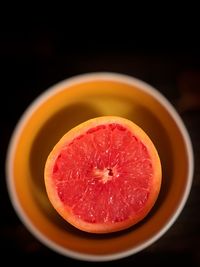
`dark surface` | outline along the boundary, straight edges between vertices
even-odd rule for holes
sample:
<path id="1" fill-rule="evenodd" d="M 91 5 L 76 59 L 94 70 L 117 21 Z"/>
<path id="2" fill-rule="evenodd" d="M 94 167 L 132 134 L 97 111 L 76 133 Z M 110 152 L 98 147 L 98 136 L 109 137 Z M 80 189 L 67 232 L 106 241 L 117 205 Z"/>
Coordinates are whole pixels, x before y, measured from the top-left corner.
<path id="1" fill-rule="evenodd" d="M 182 46 L 183 37 L 176 43 L 162 46 L 162 40 L 157 44 L 152 42 L 143 46 L 137 43 L 134 38 L 126 37 L 106 40 L 102 38 L 96 40 L 79 37 L 78 39 L 69 38 L 66 32 L 60 33 L 53 30 L 35 32 L 21 32 L 17 31 L 13 32 L 6 31 L 1 33 L 0 54 L 0 59 L 3 69 L 1 80 L 1 100 L 5 106 L 2 110 L 1 129 L 0 133 L 1 139 L 0 149 L 1 153 L 1 163 L 0 206 L 1 213 L 0 228 L 0 238 L 1 260 L 5 259 L 7 263 L 21 263 L 25 264 L 29 262 L 38 263 L 43 260 L 64 265 L 71 264 L 94 266 L 93 263 L 82 262 L 73 260 L 59 255 L 45 247 L 33 237 L 21 223 L 12 207 L 7 193 L 4 168 L 7 146 L 13 130 L 19 118 L 30 103 L 42 92 L 54 83 L 77 74 L 98 71 L 110 71 L 128 74 L 143 80 L 154 86 L 167 97 L 170 102 L 174 105 L 180 114 L 190 134 L 194 148 L 195 166 L 194 180 L 189 198 L 180 216 L 167 233 L 153 245 L 136 255 L 114 262 L 103 263 L 105 265 L 144 266 L 148 264 L 156 266 L 178 264 L 178 266 L 200 266 L 200 217 L 199 213 L 200 199 L 200 107 L 200 56 L 198 46 L 192 39 L 190 45 Z M 96 266 L 102 265 L 99 262 Z"/>

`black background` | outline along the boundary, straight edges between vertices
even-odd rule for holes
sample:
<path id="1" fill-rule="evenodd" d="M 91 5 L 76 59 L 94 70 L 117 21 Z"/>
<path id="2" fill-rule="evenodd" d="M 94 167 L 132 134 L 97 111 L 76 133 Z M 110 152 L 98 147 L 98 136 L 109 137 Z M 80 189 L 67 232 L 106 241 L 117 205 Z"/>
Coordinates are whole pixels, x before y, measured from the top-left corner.
<path id="1" fill-rule="evenodd" d="M 159 20 L 152 26 L 147 28 L 148 22 L 141 29 L 129 22 L 129 27 L 118 27 L 114 23 L 106 27 L 100 25 L 89 30 L 87 26 L 77 26 L 70 27 L 67 22 L 64 30 L 38 23 L 37 27 L 30 26 L 26 29 L 20 25 L 2 30 L 0 37 L 1 87 L 1 129 L 0 133 L 1 139 L 0 147 L 1 155 L 0 208 L 1 212 L 0 229 L 0 239 L 1 259 L 5 259 L 8 264 L 13 261 L 20 264 L 39 263 L 43 260 L 63 264 L 61 265 L 74 264 L 93 267 L 94 263 L 81 262 L 59 255 L 45 247 L 33 237 L 21 223 L 11 205 L 6 188 L 4 167 L 7 148 L 12 132 L 21 115 L 32 101 L 49 87 L 59 81 L 78 74 L 99 71 L 110 71 L 128 74 L 145 81 L 156 87 L 160 92 L 164 94 L 179 112 L 190 134 L 194 148 L 195 162 L 195 173 L 191 193 L 184 209 L 175 223 L 162 238 L 145 250 L 137 254 L 118 261 L 104 263 L 105 265 L 144 266 L 151 263 L 155 266 L 177 264 L 181 266 L 200 266 L 200 218 L 199 213 L 200 199 L 199 195 L 200 185 L 200 143 L 199 139 L 200 133 L 200 81 L 200 48 L 196 29 L 198 24 L 177 23 L 176 27 L 164 25 L 158 28 Z M 196 100 L 188 102 L 188 95 Z M 92 24 L 91 20 L 88 25 Z"/>

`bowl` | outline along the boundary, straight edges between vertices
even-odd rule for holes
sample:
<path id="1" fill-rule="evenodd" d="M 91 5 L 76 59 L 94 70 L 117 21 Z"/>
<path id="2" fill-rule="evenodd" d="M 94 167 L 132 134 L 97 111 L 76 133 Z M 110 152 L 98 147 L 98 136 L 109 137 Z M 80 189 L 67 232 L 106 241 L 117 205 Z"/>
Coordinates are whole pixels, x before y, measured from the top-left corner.
<path id="1" fill-rule="evenodd" d="M 116 73 L 89 73 L 70 78 L 58 83 L 45 91 L 29 106 L 19 121 L 13 133 L 9 144 L 6 161 L 7 185 L 10 198 L 17 215 L 32 234 L 41 242 L 52 250 L 71 258 L 89 261 L 105 261 L 118 259 L 132 255 L 146 248 L 163 236 L 176 220 L 184 207 L 190 191 L 193 177 L 193 153 L 189 135 L 183 122 L 173 106 L 159 91 L 146 83 L 133 77 Z M 79 230 L 70 225 L 59 216 L 50 203 L 47 196 L 44 183 L 44 167 L 48 154 L 60 138 L 71 128 L 88 119 L 106 115 L 114 115 L 128 118 L 143 128 L 153 141 L 160 156 L 163 175 L 161 189 L 157 202 L 151 211 L 144 220 L 129 229 L 110 234 L 90 234 Z"/>

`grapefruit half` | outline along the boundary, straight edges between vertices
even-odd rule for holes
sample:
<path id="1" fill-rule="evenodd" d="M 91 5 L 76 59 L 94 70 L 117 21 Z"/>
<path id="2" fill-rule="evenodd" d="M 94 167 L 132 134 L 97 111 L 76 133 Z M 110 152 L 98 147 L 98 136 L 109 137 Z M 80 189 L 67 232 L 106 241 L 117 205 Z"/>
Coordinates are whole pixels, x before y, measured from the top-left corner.
<path id="1" fill-rule="evenodd" d="M 153 143 L 146 133 L 138 126 L 131 121 L 124 118 L 111 116 L 104 116 L 91 119 L 75 127 L 65 134 L 58 142 L 50 153 L 47 159 L 44 173 L 46 190 L 49 199 L 56 211 L 69 223 L 81 230 L 93 233 L 106 233 L 113 232 L 125 229 L 135 224 L 143 219 L 150 211 L 154 205 L 159 194 L 161 183 L 161 163 L 156 149 Z"/>

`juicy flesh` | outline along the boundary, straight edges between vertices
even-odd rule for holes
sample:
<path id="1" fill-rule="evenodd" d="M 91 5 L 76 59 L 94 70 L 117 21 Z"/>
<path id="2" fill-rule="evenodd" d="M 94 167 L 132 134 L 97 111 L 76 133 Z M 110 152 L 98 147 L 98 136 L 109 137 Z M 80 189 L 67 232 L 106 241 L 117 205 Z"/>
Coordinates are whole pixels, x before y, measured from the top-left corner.
<path id="1" fill-rule="evenodd" d="M 151 184 L 153 171 L 150 157 L 145 145 L 138 139 L 127 129 L 121 125 L 112 123 L 107 125 L 101 125 L 93 128 L 76 138 L 70 143 L 63 147 L 55 162 L 52 173 L 52 178 L 54 183 L 60 200 L 75 216 L 84 221 L 91 223 L 114 223 L 123 221 L 137 214 L 145 205 L 148 198 Z"/>

